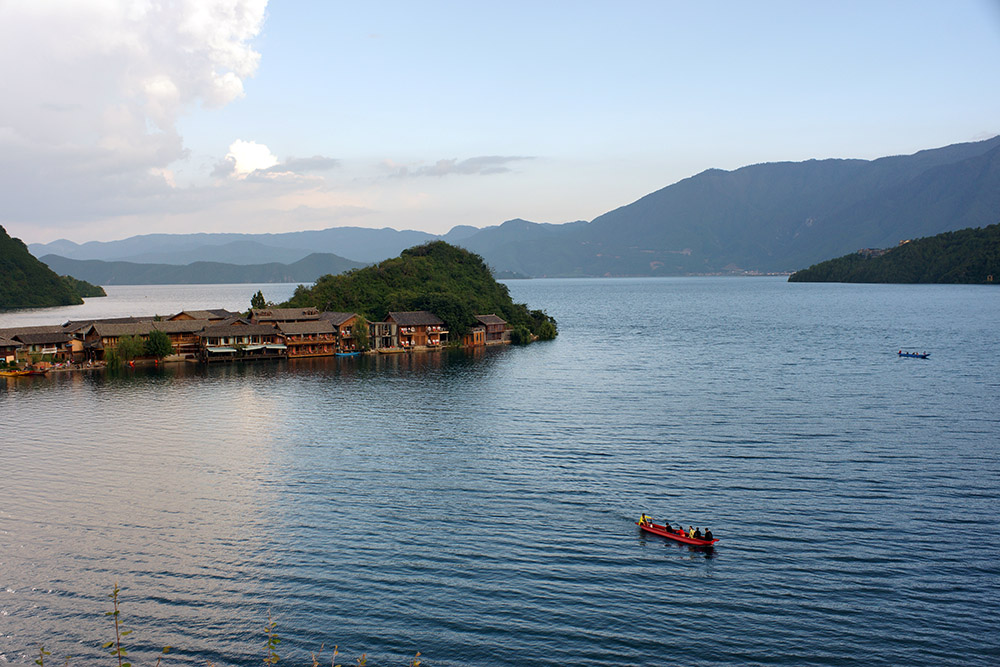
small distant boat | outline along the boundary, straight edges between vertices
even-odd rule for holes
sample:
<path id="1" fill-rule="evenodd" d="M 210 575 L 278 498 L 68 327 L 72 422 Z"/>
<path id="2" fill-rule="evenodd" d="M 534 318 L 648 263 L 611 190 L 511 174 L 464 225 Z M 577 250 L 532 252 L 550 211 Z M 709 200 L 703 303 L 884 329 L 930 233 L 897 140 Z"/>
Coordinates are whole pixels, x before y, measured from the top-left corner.
<path id="1" fill-rule="evenodd" d="M 905 352 L 899 349 L 898 356 L 901 357 L 918 358 L 923 359 L 927 359 L 930 353 Z"/>
<path id="2" fill-rule="evenodd" d="M 353 357 L 361 355 L 360 351 L 352 351 L 350 352 L 339 352 L 335 353 L 335 356 L 340 357 Z"/>
<path id="3" fill-rule="evenodd" d="M 681 534 L 677 531 L 667 526 L 650 523 L 645 523 L 635 522 L 641 529 L 647 532 L 690 545 L 712 547 L 714 543 L 719 541 L 719 538 L 714 538 L 710 540 L 691 538 Z"/>

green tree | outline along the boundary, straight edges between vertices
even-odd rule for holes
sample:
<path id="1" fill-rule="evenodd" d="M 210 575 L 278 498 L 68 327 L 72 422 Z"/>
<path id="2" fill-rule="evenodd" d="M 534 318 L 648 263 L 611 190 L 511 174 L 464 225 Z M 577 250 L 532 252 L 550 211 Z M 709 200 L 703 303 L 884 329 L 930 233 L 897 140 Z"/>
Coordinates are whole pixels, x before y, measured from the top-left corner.
<path id="1" fill-rule="evenodd" d="M 116 350 L 118 358 L 122 361 L 127 362 L 141 356 L 145 353 L 145 344 L 141 337 L 131 335 L 120 337 Z"/>
<path id="2" fill-rule="evenodd" d="M 263 294 L 261 290 L 257 290 L 259 291 L 251 297 L 251 309 L 263 309 L 267 307 L 267 303 Z"/>
<path id="3" fill-rule="evenodd" d="M 547 320 L 540 323 L 536 332 L 538 336 L 539 340 L 551 340 L 555 338 L 557 334 L 557 329 L 555 324 L 551 320 Z"/>
<path id="4" fill-rule="evenodd" d="M 515 326 L 510 333 L 510 339 L 512 344 L 519 345 L 526 345 L 532 341 L 532 335 L 529 329 L 525 326 Z"/>
<path id="5" fill-rule="evenodd" d="M 144 345 L 144 349 L 145 355 L 161 359 L 173 353 L 173 347 L 168 335 L 164 332 L 154 328 L 149 335 Z"/>
<path id="6" fill-rule="evenodd" d="M 368 350 L 370 346 L 369 341 L 369 329 L 367 319 L 363 316 L 359 316 L 352 325 L 352 334 L 355 341 L 356 348 L 363 351 Z"/>

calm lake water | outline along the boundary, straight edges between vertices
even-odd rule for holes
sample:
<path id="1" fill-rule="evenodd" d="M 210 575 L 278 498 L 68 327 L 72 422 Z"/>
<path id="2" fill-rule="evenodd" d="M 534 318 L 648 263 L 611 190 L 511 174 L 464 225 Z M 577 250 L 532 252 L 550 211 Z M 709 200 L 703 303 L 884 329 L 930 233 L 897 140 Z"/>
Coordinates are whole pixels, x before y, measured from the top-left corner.
<path id="1" fill-rule="evenodd" d="M 175 647 L 163 664 L 260 664 L 268 612 L 277 623 L 282 664 L 311 664 L 309 653 L 338 643 L 344 665 L 368 651 L 371 665 L 403 665 L 419 650 L 428 665 L 997 665 L 1000 659 L 1000 290 L 982 286 L 791 285 L 781 279 L 512 280 L 514 299 L 546 310 L 559 321 L 559 339 L 522 348 L 370 358 L 69 374 L 0 382 L 0 662 L 31 664 L 44 641 L 53 663 L 91 664 L 113 632 L 105 616 L 117 580 L 134 664 L 152 665 L 160 646 Z M 245 308 L 257 286 L 114 287 L 108 301 L 89 300 L 83 316 L 34 312 L 0 315 L 0 326 L 210 307 Z M 662 520 L 710 528 L 722 541 L 709 552 L 641 535 L 633 522 L 643 510 Z M 931 352 L 929 360 L 897 358 L 899 348 Z M 269 286 L 264 295 L 279 301 L 294 286 Z"/>

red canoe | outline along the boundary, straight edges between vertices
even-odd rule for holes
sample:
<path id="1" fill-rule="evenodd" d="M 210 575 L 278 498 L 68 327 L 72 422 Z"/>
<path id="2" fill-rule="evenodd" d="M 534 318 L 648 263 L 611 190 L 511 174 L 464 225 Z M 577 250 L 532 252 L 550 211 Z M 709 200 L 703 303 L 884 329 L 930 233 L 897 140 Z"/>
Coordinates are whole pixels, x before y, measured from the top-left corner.
<path id="1" fill-rule="evenodd" d="M 686 544 L 698 546 L 712 546 L 715 542 L 719 541 L 719 538 L 708 540 L 692 538 L 680 534 L 676 531 L 668 527 L 656 524 L 642 524 L 635 522 L 642 530 Z"/>

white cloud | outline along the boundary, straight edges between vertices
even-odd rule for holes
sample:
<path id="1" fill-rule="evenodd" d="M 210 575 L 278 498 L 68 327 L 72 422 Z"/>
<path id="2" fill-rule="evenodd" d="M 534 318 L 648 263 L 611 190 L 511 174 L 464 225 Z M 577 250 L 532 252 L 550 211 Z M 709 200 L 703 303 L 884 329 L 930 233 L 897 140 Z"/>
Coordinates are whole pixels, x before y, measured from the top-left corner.
<path id="1" fill-rule="evenodd" d="M 38 226 L 127 214 L 146 196 L 165 195 L 175 189 L 167 167 L 188 155 L 176 124 L 181 115 L 199 106 L 219 107 L 243 96 L 243 81 L 257 70 L 260 57 L 251 44 L 264 22 L 267 0 L 177 0 L 169 3 L 146 0 L 47 0 L 43 2 L 0 2 L 0 81 L 4 82 L 4 101 L 0 108 L 0 200 L 5 201 L 0 221 L 13 220 Z"/>
<path id="2" fill-rule="evenodd" d="M 233 171 L 237 177 L 243 177 L 255 171 L 268 169 L 278 164 L 278 160 L 265 145 L 250 141 L 237 140 L 230 145 L 229 152 L 226 157 L 226 161 L 231 161 L 233 165 Z"/>

